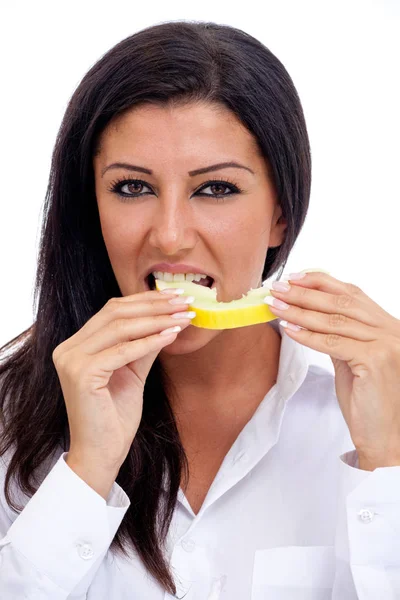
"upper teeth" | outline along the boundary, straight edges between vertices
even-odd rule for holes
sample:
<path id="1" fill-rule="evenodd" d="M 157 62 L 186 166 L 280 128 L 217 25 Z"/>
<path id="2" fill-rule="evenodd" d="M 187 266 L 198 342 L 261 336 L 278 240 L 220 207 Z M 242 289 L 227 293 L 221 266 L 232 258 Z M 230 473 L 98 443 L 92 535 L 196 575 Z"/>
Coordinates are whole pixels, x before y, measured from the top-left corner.
<path id="1" fill-rule="evenodd" d="M 189 273 L 185 274 L 181 273 L 179 274 L 175 274 L 167 272 L 153 272 L 152 275 L 157 279 L 168 281 L 201 281 L 199 280 L 208 276 L 205 274 L 197 274 Z"/>

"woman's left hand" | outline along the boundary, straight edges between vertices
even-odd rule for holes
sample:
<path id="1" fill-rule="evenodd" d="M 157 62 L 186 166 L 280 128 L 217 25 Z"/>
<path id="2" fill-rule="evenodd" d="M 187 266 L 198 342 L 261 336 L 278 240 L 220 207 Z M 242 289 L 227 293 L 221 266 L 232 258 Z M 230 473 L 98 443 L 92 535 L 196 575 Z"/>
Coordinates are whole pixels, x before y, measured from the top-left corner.
<path id="1" fill-rule="evenodd" d="M 355 285 L 343 282 L 323 272 L 307 272 L 305 278 L 296 280 L 283 276 L 292 288 L 286 292 L 280 292 L 270 289 L 272 296 L 289 304 L 289 309 L 283 310 L 269 306 L 272 312 L 283 319 L 302 327 L 298 332 L 285 328 L 286 333 L 299 343 L 330 356 L 334 367 L 336 395 L 359 458 L 359 467 L 364 470 L 373 470 L 378 467 L 400 465 L 400 321 L 387 312 Z"/>

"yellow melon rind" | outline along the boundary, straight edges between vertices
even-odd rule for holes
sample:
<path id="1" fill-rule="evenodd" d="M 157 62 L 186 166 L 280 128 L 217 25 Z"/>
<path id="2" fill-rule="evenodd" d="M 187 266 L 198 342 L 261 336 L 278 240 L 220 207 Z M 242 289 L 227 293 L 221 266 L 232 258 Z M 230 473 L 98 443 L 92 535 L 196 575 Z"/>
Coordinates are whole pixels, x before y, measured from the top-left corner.
<path id="1" fill-rule="evenodd" d="M 227 302 L 218 302 L 216 298 L 216 289 L 211 289 L 191 282 L 179 281 L 168 282 L 156 279 L 155 284 L 158 291 L 170 288 L 181 288 L 185 290 L 185 295 L 194 296 L 195 300 L 186 309 L 196 311 L 196 316 L 191 320 L 191 324 L 200 328 L 219 330 L 236 328 L 270 321 L 278 318 L 263 301 L 266 295 L 271 295 L 267 287 L 252 289 L 240 299 Z"/>
<path id="2" fill-rule="evenodd" d="M 191 320 L 191 324 L 197 327 L 218 330 L 235 328 L 267 322 L 278 318 L 264 302 L 264 298 L 271 294 L 267 286 L 255 289 L 251 289 L 239 299 L 228 302 L 217 302 L 217 288 L 210 288 L 186 281 L 177 281 L 167 282 L 156 278 L 155 283 L 157 291 L 170 288 L 181 288 L 185 290 L 185 295 L 195 296 L 194 302 L 187 306 L 187 310 L 193 310 L 197 315 Z M 300 272 L 321 272 L 329 274 L 329 272 L 318 268 L 305 269 Z"/>

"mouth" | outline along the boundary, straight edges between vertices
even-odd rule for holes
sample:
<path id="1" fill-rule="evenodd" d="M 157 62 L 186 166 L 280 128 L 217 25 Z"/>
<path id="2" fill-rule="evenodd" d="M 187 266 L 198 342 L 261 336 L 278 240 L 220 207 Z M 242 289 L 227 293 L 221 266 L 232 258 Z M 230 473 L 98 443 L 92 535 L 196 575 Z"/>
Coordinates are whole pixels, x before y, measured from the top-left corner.
<path id="1" fill-rule="evenodd" d="M 193 284 L 194 283 L 201 286 L 205 286 L 211 288 L 215 287 L 214 283 L 215 283 L 214 279 L 208 276 L 207 278 L 203 279 L 200 281 L 193 281 Z M 155 283 L 155 279 L 152 273 L 150 273 L 145 279 L 145 285 L 147 290 L 155 290 L 156 288 Z"/>

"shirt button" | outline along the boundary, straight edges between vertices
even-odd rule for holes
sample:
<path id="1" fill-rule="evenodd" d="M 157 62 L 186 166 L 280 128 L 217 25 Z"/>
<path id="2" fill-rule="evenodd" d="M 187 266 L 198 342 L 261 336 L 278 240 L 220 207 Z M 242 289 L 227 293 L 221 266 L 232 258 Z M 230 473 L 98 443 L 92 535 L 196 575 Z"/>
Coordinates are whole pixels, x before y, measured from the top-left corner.
<path id="1" fill-rule="evenodd" d="M 358 515 L 361 521 L 365 523 L 368 523 L 372 521 L 374 517 L 374 513 L 371 510 L 367 509 L 363 509 L 358 512 Z"/>
<path id="2" fill-rule="evenodd" d="M 81 558 L 85 560 L 89 560 L 93 558 L 94 554 L 93 550 L 90 544 L 85 543 L 83 544 L 79 544 L 78 549 L 78 553 Z"/>
<path id="3" fill-rule="evenodd" d="M 186 539 L 188 540 L 182 540 L 181 545 L 185 551 L 189 552 L 193 552 L 196 546 L 195 542 L 191 539 Z"/>

